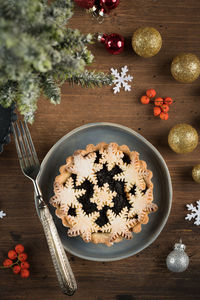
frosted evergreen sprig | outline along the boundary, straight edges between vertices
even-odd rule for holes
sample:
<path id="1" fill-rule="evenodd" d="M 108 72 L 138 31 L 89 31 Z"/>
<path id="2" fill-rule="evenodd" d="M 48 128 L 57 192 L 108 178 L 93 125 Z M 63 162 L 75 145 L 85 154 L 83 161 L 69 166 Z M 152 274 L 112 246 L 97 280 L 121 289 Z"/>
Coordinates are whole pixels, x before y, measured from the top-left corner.
<path id="1" fill-rule="evenodd" d="M 90 71 L 90 73 L 87 69 L 85 72 L 80 74 L 74 75 L 70 78 L 67 79 L 67 81 L 73 85 L 73 84 L 77 84 L 82 86 L 85 87 L 94 87 L 96 86 L 101 87 L 105 85 L 109 85 L 112 84 L 113 80 L 113 76 L 111 75 L 106 75 L 102 72 L 96 73 L 94 71 Z"/>
<path id="2" fill-rule="evenodd" d="M 44 95 L 49 99 L 51 103 L 55 104 L 59 104 L 61 100 L 60 93 L 61 93 L 60 88 L 55 82 L 53 78 L 49 76 L 47 77 L 44 76 L 43 81 L 42 79 L 43 89 Z"/>
<path id="3" fill-rule="evenodd" d="M 34 114 L 37 108 L 37 101 L 42 91 L 52 104 L 60 103 L 60 84 L 66 81 L 88 87 L 93 86 L 100 86 L 112 83 L 112 77 L 101 72 L 98 73 L 85 71 L 85 67 L 93 61 L 93 54 L 88 50 L 87 45 L 91 43 L 93 38 L 92 34 L 82 34 L 76 29 L 67 28 L 66 25 L 73 13 L 74 1 L 70 0 L 22 0 L 18 1 L 14 0 L 0 0 L 0 104 L 4 107 L 8 107 L 16 101 L 19 112 L 24 115 L 25 119 L 32 123 L 34 119 Z"/>

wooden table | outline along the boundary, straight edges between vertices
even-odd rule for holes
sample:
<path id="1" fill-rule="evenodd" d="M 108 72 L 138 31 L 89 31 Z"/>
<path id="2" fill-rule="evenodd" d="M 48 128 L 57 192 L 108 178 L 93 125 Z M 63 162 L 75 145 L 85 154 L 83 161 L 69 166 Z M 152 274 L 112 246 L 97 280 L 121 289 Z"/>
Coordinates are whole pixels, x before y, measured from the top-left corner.
<path id="1" fill-rule="evenodd" d="M 91 47 L 96 59 L 91 67 L 107 72 L 112 67 L 118 68 L 127 65 L 134 78 L 131 92 L 124 92 L 114 95 L 111 87 L 96 89 L 83 89 L 77 86 L 73 87 L 65 84 L 62 89 L 62 104 L 55 106 L 51 105 L 45 99 L 40 99 L 35 122 L 31 129 L 32 136 L 41 161 L 47 152 L 55 142 L 68 132 L 78 126 L 92 122 L 104 121 L 118 123 L 129 127 L 137 131 L 150 141 L 161 153 L 166 161 L 171 174 L 174 192 L 172 210 L 166 226 L 155 242 L 142 252 L 130 258 L 114 262 L 96 262 L 88 261 L 69 255 L 70 261 L 78 283 L 78 292 L 73 296 L 73 300 L 102 300 L 113 299 L 117 300 L 154 299 L 200 299 L 200 253 L 199 249 L 200 237 L 200 229 L 192 223 L 184 220 L 187 211 L 185 205 L 199 199 L 199 185 L 192 180 L 191 170 L 194 165 L 200 163 L 199 146 L 192 154 L 182 155 L 177 155 L 171 151 L 167 144 L 167 136 L 171 127 L 177 123 L 186 122 L 194 126 L 199 131 L 200 125 L 199 80 L 189 85 L 176 83 L 170 74 L 170 63 L 173 57 L 180 52 L 191 52 L 200 55 L 200 2 L 196 0 L 130 0 L 121 0 L 120 6 L 109 16 L 102 25 L 95 23 L 85 11 L 76 7 L 74 16 L 69 25 L 84 32 L 121 33 L 126 39 L 126 45 L 124 53 L 118 56 L 109 55 L 102 44 L 96 44 Z M 31 277 L 24 281 L 9 270 L 0 271 L 0 300 L 37 300 L 68 299 L 60 292 L 42 228 L 36 213 L 33 198 L 33 185 L 21 174 L 13 140 L 0 156 L 0 210 L 7 212 L 7 217 L 0 219 L 0 261 L 4 260 L 8 249 L 12 248 L 17 243 L 23 243 L 26 247 L 31 265 Z M 135 55 L 131 47 L 131 36 L 138 26 L 153 26 L 159 30 L 163 38 L 163 48 L 154 58 L 144 59 Z M 155 88 L 160 96 L 172 96 L 176 101 L 170 112 L 170 117 L 168 121 L 163 121 L 153 117 L 152 106 L 141 105 L 139 98 L 147 88 Z M 175 243 L 181 237 L 187 246 L 187 252 L 190 257 L 190 264 L 188 269 L 183 273 L 178 274 L 169 272 L 166 267 L 165 259 Z"/>

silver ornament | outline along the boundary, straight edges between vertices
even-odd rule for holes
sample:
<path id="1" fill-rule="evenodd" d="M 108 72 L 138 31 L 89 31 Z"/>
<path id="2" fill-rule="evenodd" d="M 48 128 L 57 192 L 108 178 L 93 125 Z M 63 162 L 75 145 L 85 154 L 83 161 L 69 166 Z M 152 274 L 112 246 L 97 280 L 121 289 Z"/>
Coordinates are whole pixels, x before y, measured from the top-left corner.
<path id="1" fill-rule="evenodd" d="M 172 252 L 170 252 L 166 259 L 166 263 L 169 270 L 173 272 L 182 272 L 186 270 L 189 264 L 189 258 L 187 254 L 185 252 L 186 246 L 183 244 L 181 239 L 180 242 L 175 244 L 174 249 Z"/>

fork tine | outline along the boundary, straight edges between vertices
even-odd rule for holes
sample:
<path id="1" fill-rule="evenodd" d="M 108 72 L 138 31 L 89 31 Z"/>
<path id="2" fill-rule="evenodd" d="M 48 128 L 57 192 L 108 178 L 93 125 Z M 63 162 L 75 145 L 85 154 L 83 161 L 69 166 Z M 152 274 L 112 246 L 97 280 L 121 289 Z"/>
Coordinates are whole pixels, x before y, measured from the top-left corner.
<path id="1" fill-rule="evenodd" d="M 32 153 L 30 149 L 30 148 L 27 138 L 26 133 L 22 122 L 20 119 L 20 126 L 23 138 L 25 145 L 26 150 L 28 155 L 29 161 L 32 162 L 30 163 L 34 165 L 34 161 Z"/>
<path id="2" fill-rule="evenodd" d="M 21 149 L 22 157 L 25 163 L 25 167 L 28 167 L 30 164 L 28 160 L 27 155 L 25 148 L 24 143 L 21 132 L 19 128 L 17 121 L 16 123 L 16 133 L 18 137 L 18 139 L 19 145 Z"/>
<path id="3" fill-rule="evenodd" d="M 24 120 L 24 126 L 26 134 L 26 135 L 28 138 L 28 139 L 31 149 L 35 162 L 35 163 L 39 165 L 40 164 L 38 159 L 36 151 L 32 140 L 31 135 L 26 122 Z"/>
<path id="4" fill-rule="evenodd" d="M 21 168 L 24 169 L 25 167 L 25 163 L 24 163 L 21 151 L 18 140 L 16 131 L 14 123 L 12 123 L 12 128 L 14 135 L 15 143 L 18 156 L 18 157 L 20 164 Z"/>

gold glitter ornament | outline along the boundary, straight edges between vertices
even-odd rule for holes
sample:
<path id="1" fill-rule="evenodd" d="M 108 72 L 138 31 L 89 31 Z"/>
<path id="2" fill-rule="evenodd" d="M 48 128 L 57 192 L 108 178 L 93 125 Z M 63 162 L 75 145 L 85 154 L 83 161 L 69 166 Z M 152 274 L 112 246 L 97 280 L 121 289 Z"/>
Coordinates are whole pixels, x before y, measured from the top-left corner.
<path id="1" fill-rule="evenodd" d="M 198 57 L 194 54 L 190 53 L 181 53 L 173 59 L 171 66 L 171 71 L 172 75 L 174 78 L 176 80 L 183 83 L 190 83 L 194 81 L 199 77 L 200 73 L 200 61 Z"/>
<path id="2" fill-rule="evenodd" d="M 132 39 L 132 46 L 134 50 L 139 56 L 147 58 L 147 57 L 151 57 L 155 55 L 160 51 L 162 44 L 162 38 L 160 34 L 155 28 L 151 27 L 141 27 L 134 32 Z"/>
<path id="3" fill-rule="evenodd" d="M 198 134 L 195 128 L 194 129 L 191 125 L 183 123 L 184 124 L 178 124 L 173 127 L 170 131 L 168 137 L 168 143 L 172 150 L 177 153 L 179 154 L 183 154 L 191 152 L 197 147 L 198 141 Z"/>
<path id="4" fill-rule="evenodd" d="M 194 181 L 198 183 L 200 183 L 200 164 L 199 164 L 195 166 L 194 165 L 192 172 L 192 176 Z"/>

